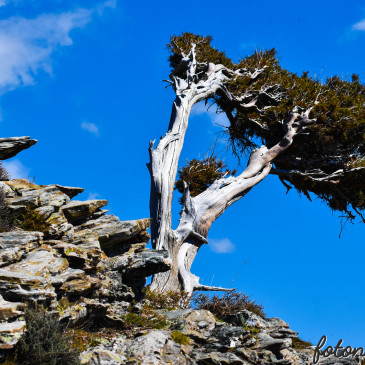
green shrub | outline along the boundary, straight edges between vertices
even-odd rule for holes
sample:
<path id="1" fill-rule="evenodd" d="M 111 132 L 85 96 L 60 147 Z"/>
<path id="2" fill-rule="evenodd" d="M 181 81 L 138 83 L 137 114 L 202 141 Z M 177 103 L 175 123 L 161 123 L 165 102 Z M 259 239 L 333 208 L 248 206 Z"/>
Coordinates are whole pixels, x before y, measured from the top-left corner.
<path id="1" fill-rule="evenodd" d="M 165 329 L 169 327 L 171 323 L 163 316 L 157 313 L 149 308 L 144 308 L 140 315 L 133 313 L 129 313 L 122 316 L 122 318 L 125 328 L 129 329 L 133 329 L 137 327 L 145 329 L 155 329 L 160 330 Z"/>
<path id="2" fill-rule="evenodd" d="M 194 306 L 198 309 L 204 309 L 208 310 L 212 313 L 217 317 L 224 320 L 228 316 L 233 315 L 240 311 L 244 310 L 248 310 L 264 318 L 265 318 L 265 314 L 263 310 L 263 306 L 252 300 L 247 295 L 243 293 L 239 293 L 235 290 L 233 291 L 224 293 L 221 297 L 215 294 L 211 296 L 208 294 L 200 294 L 193 298 Z"/>
<path id="3" fill-rule="evenodd" d="M 247 326 L 244 322 L 243 325 L 243 329 L 246 331 L 250 332 L 253 336 L 257 335 L 260 331 L 260 329 L 254 326 Z"/>
<path id="4" fill-rule="evenodd" d="M 171 336 L 172 340 L 177 343 L 181 345 L 186 345 L 190 343 L 190 338 L 184 334 L 180 331 L 174 330 L 173 332 L 172 330 Z"/>
<path id="5" fill-rule="evenodd" d="M 152 291 L 148 286 L 145 290 L 145 299 L 147 300 L 148 306 L 154 309 L 165 309 L 169 310 L 180 309 L 185 309 L 190 307 L 190 303 L 191 299 L 187 293 L 183 291 L 168 291 L 161 293 L 157 291 Z"/>
<path id="6" fill-rule="evenodd" d="M 12 230 L 14 227 L 14 217 L 9 208 L 7 202 L 6 198 L 6 194 L 3 189 L 0 189 L 0 233 L 4 232 L 8 232 Z"/>
<path id="7" fill-rule="evenodd" d="M 1 163 L 0 164 L 0 181 L 8 181 L 10 178 L 8 173 L 4 167 L 3 167 Z"/>
<path id="8" fill-rule="evenodd" d="M 309 347 L 309 346 L 313 346 L 313 344 L 309 342 L 303 340 L 297 337 L 293 338 L 292 339 L 292 347 L 296 350 L 305 349 Z"/>
<path id="9" fill-rule="evenodd" d="M 61 325 L 57 319 L 44 310 L 37 309 L 33 310 L 27 309 L 25 313 L 26 327 L 26 331 L 19 341 L 16 350 L 16 362 L 20 364 L 27 365 L 80 365 L 78 352 L 70 348 L 69 337 L 66 335 L 64 326 Z"/>
<path id="10" fill-rule="evenodd" d="M 189 161 L 187 159 L 185 166 L 181 167 L 178 172 L 178 179 L 176 182 L 175 187 L 182 195 L 184 191 L 184 181 L 188 185 L 191 196 L 194 197 L 206 190 L 213 182 L 227 174 L 230 175 L 235 175 L 237 171 L 226 169 L 227 165 L 216 155 L 215 156 L 214 150 L 201 160 L 193 159 Z M 183 204 L 183 197 L 179 197 L 180 204 Z"/>
<path id="11" fill-rule="evenodd" d="M 45 217 L 41 214 L 37 212 L 33 209 L 29 207 L 27 207 L 25 211 L 19 215 L 19 216 L 16 221 L 16 226 L 26 231 L 30 231 L 45 232 L 49 229 L 50 225 L 50 223 L 46 221 Z"/>

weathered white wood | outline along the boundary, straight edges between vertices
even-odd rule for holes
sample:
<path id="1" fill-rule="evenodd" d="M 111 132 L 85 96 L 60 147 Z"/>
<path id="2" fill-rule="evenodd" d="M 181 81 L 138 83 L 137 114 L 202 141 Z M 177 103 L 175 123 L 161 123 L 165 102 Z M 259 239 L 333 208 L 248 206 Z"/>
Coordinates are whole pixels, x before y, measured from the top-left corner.
<path id="1" fill-rule="evenodd" d="M 284 125 L 286 130 L 282 140 L 276 145 L 269 149 L 264 145 L 252 152 L 245 170 L 237 177 L 229 176 L 217 180 L 203 192 L 195 197 L 191 197 L 187 186 L 185 183 L 184 202 L 180 222 L 176 230 L 171 229 L 171 212 L 172 198 L 180 154 L 182 149 L 190 115 L 191 109 L 195 103 L 213 96 L 219 91 L 224 93 L 227 98 L 236 102 L 243 107 L 255 107 L 260 98 L 267 98 L 269 105 L 279 101 L 282 95 L 279 87 L 275 85 L 270 87 L 270 96 L 267 88 L 262 90 L 258 95 L 245 95 L 238 97 L 231 95 L 225 86 L 227 80 L 244 75 L 255 79 L 263 72 L 264 68 L 251 73 L 243 69 L 232 71 L 221 65 L 207 64 L 204 71 L 196 72 L 197 66 L 195 55 L 195 44 L 188 55 L 184 56 L 182 61 L 186 65 L 186 78 L 173 77 L 172 85 L 176 93 L 176 97 L 173 104 L 169 128 L 154 150 L 154 142 L 150 142 L 150 161 L 148 165 L 151 177 L 150 211 L 152 220 L 151 232 L 152 248 L 167 250 L 173 263 L 172 271 L 155 275 L 152 280 L 151 289 L 160 291 L 173 290 L 183 290 L 190 294 L 195 290 L 230 290 L 225 288 L 205 286 L 199 283 L 199 278 L 191 273 L 190 269 L 194 259 L 201 246 L 206 243 L 209 230 L 212 224 L 228 207 L 241 198 L 270 173 L 272 160 L 290 146 L 295 135 L 307 125 L 314 121 L 308 118 L 310 110 L 302 111 L 298 108 L 294 108 Z M 276 93 L 271 92 L 276 89 Z"/>

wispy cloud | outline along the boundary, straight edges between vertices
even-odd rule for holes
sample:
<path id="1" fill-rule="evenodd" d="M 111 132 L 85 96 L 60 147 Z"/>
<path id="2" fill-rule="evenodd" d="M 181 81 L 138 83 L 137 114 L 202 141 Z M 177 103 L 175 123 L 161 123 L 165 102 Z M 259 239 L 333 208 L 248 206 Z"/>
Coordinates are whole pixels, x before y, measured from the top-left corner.
<path id="1" fill-rule="evenodd" d="M 352 30 L 357 31 L 365 31 L 365 19 L 362 20 L 356 23 L 352 26 Z"/>
<path id="2" fill-rule="evenodd" d="M 29 178 L 29 174 L 31 169 L 26 167 L 18 160 L 12 160 L 10 161 L 6 161 L 2 162 L 3 167 L 4 167 L 9 174 L 11 179 L 27 179 Z"/>
<path id="3" fill-rule="evenodd" d="M 98 193 L 92 192 L 90 193 L 89 194 L 87 200 L 94 200 L 99 198 L 100 196 Z"/>
<path id="4" fill-rule="evenodd" d="M 222 254 L 229 253 L 233 252 L 235 250 L 235 246 L 231 241 L 230 239 L 226 238 L 222 239 L 209 239 L 209 246 L 212 251 L 218 253 Z"/>
<path id="5" fill-rule="evenodd" d="M 107 7 L 115 7 L 116 3 L 114 0 L 109 0 L 92 9 L 79 8 L 73 11 L 56 14 L 44 14 L 32 19 L 28 19 L 23 17 L 12 17 L 8 19 L 0 21 L 0 94 L 20 86 L 25 85 L 33 84 L 36 75 L 39 71 L 52 72 L 52 68 L 51 55 L 61 47 L 65 46 L 69 46 L 73 44 L 71 33 L 74 29 L 82 28 L 90 22 L 94 13 L 100 13 Z M 0 0 L 0 6 L 6 5 L 10 0 Z"/>
<path id="6" fill-rule="evenodd" d="M 206 112 L 211 121 L 214 125 L 225 126 L 227 126 L 226 127 L 230 125 L 229 121 L 224 113 L 217 114 L 216 112 L 216 108 L 214 106 L 208 109 L 207 111 L 207 106 L 205 106 L 204 102 L 200 102 L 200 103 L 194 105 L 194 106 L 191 112 L 191 116 L 197 116 L 202 115 Z"/>
<path id="7" fill-rule="evenodd" d="M 14 0 L 0 0 L 0 7 L 6 6 L 7 5 Z"/>
<path id="8" fill-rule="evenodd" d="M 83 122 L 81 124 L 81 128 L 97 136 L 99 136 L 99 129 L 97 125 L 93 123 Z"/>

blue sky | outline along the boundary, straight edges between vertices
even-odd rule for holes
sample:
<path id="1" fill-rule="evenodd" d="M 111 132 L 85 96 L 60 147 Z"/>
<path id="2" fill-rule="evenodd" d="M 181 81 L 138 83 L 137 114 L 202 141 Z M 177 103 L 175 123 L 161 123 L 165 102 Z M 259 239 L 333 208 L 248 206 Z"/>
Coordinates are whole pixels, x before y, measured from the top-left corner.
<path id="1" fill-rule="evenodd" d="M 109 200 L 109 210 L 123 220 L 148 217 L 149 177 L 145 164 L 148 160 L 148 142 L 166 132 L 174 94 L 161 81 L 169 75 L 166 45 L 171 35 L 187 31 L 214 36 L 214 46 L 224 50 L 235 60 L 258 49 L 277 48 L 282 65 L 295 72 L 307 71 L 324 77 L 338 74 L 346 77 L 355 72 L 365 76 L 365 7 L 362 1 L 335 2 L 310 0 L 303 3 L 288 1 L 242 1 L 176 2 L 77 1 L 1 0 L 0 5 L 0 118 L 1 137 L 29 135 L 39 140 L 38 144 L 5 164 L 14 177 L 29 177 L 41 185 L 55 183 L 84 187 L 85 191 L 79 199 L 104 198 Z M 263 304 L 268 315 L 281 317 L 305 339 L 316 343 L 324 333 L 333 345 L 342 337 L 346 345 L 365 346 L 365 301 L 363 259 L 365 253 L 364 238 L 365 228 L 362 224 L 348 225 L 339 240 L 340 223 L 338 216 L 317 200 L 310 202 L 293 191 L 285 196 L 285 188 L 273 177 L 269 177 L 215 222 L 209 234 L 210 245 L 201 248 L 192 270 L 207 284 L 237 287 Z M 224 117 L 213 112 L 206 113 L 199 104 L 194 108 L 181 160 L 203 155 L 222 130 L 213 123 L 225 123 Z M 227 161 L 236 168 L 236 161 L 227 154 Z M 175 204 L 174 210 L 176 222 L 178 208 Z"/>

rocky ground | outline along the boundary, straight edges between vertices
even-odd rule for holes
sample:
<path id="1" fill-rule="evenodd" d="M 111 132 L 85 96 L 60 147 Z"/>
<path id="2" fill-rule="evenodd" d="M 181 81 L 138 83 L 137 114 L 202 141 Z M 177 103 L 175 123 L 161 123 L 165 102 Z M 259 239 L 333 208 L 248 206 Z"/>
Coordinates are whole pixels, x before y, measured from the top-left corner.
<path id="1" fill-rule="evenodd" d="M 143 290 L 147 277 L 155 273 L 169 270 L 170 264 L 166 252 L 146 248 L 149 238 L 148 230 L 150 223 L 149 219 L 121 221 L 103 209 L 108 203 L 104 200 L 79 201 L 74 199 L 84 189 L 57 185 L 38 185 L 25 180 L 0 181 L 0 189 L 5 193 L 9 216 L 23 217 L 23 226 L 8 232 L 0 233 L 0 352 L 4 360 L 27 328 L 24 319 L 26 303 L 37 303 L 58 316 L 61 321 L 69 323 L 91 323 L 88 329 L 69 329 L 79 343 L 81 364 L 95 365 L 118 364 L 174 364 L 178 365 L 229 364 L 312 364 L 314 349 L 298 339 L 298 334 L 279 318 L 264 318 L 247 310 L 243 310 L 222 320 L 217 319 L 211 312 L 201 309 L 155 309 L 148 300 L 143 299 Z M 37 142 L 25 137 L 14 139 L 0 139 L 0 158 L 7 158 Z M 332 358 L 321 360 L 321 364 L 359 364 L 358 360 Z M 39 231 L 34 231 L 34 227 L 39 227 Z"/>

